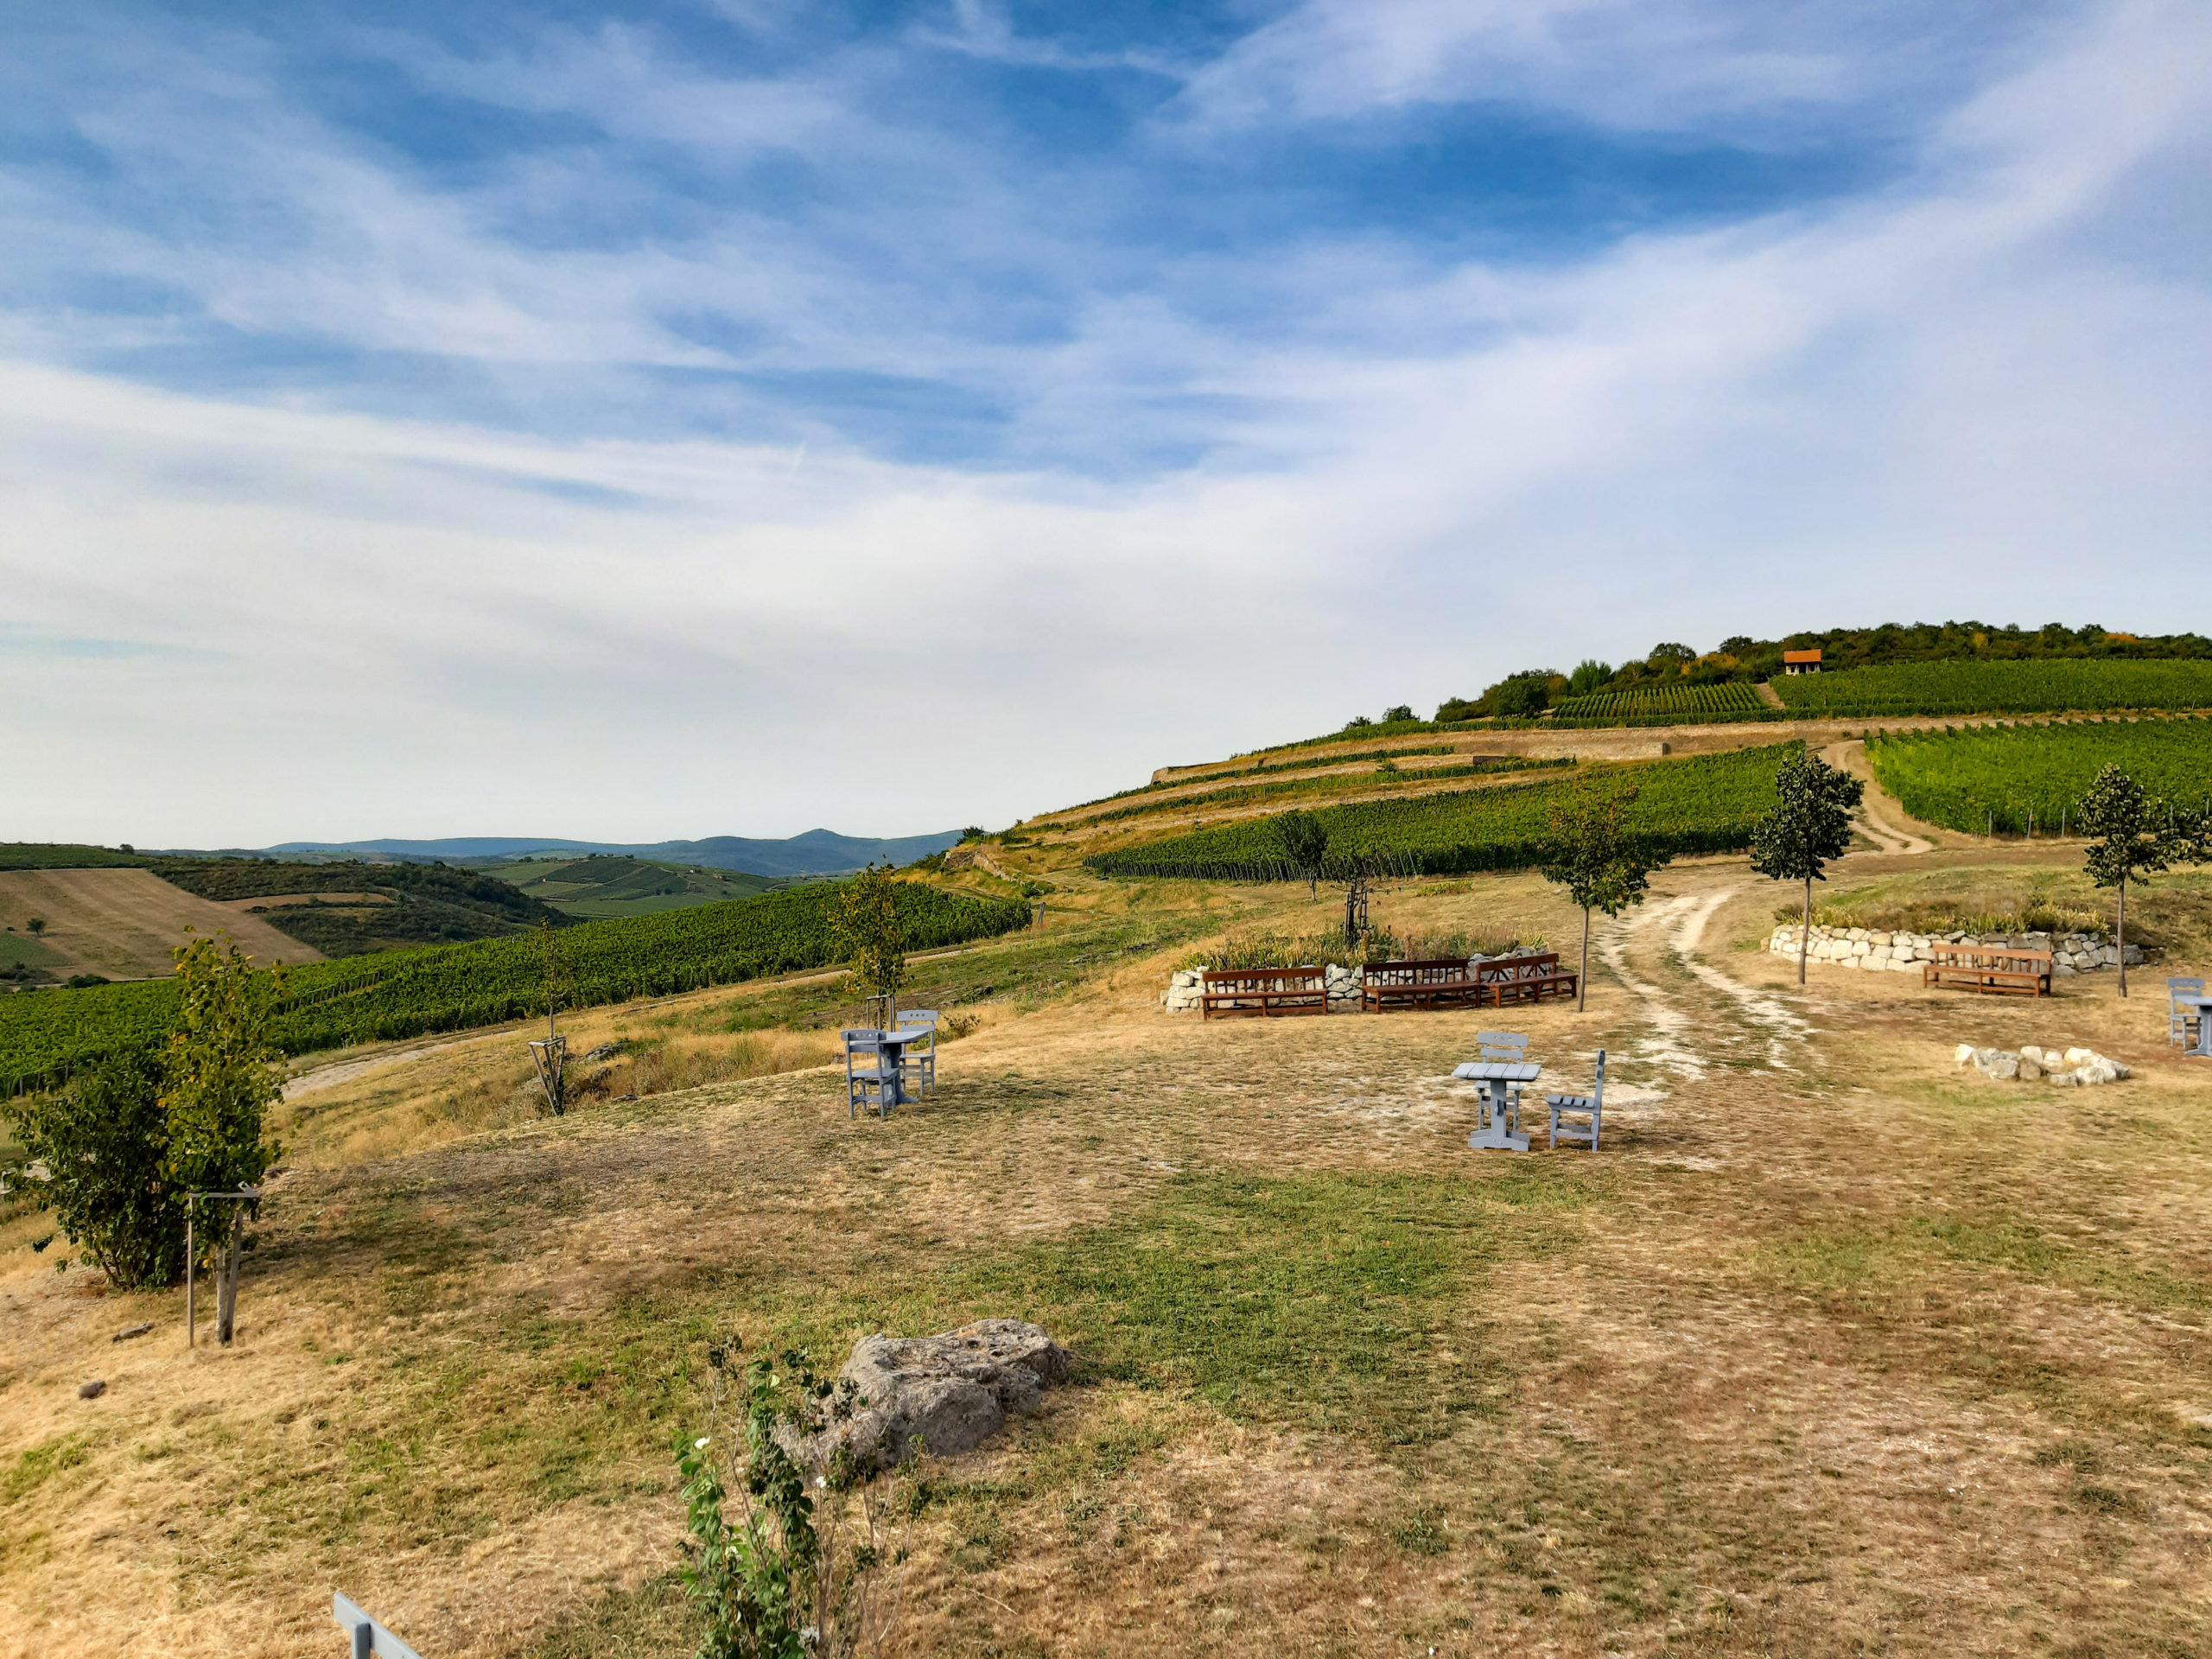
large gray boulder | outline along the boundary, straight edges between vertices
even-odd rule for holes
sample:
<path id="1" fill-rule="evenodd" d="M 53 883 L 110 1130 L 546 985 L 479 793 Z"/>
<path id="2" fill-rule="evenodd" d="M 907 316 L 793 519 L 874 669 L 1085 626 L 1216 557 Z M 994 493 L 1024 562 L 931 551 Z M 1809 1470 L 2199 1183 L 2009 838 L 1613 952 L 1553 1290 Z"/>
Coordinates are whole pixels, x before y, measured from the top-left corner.
<path id="1" fill-rule="evenodd" d="M 953 1455 L 972 1450 L 998 1431 L 1007 1415 L 1039 1411 L 1043 1388 L 1066 1376 L 1072 1357 L 1037 1325 L 991 1318 L 936 1336 L 906 1338 L 873 1334 L 858 1343 L 839 1376 L 855 1384 L 865 1403 L 850 1421 L 831 1432 L 858 1459 L 887 1468 L 903 1461 L 917 1438 L 931 1455 Z"/>

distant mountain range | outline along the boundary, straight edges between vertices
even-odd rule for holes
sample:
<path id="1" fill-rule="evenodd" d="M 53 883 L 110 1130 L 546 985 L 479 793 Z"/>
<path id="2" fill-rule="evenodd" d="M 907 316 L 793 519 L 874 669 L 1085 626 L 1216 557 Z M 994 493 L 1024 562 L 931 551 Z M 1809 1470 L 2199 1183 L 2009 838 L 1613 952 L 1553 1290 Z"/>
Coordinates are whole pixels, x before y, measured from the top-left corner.
<path id="1" fill-rule="evenodd" d="M 342 855 L 379 857 L 412 861 L 442 861 L 518 860 L 536 854 L 614 854 L 772 877 L 838 874 L 887 859 L 899 866 L 957 844 L 960 831 L 892 838 L 853 837 L 819 829 L 780 840 L 724 836 L 654 843 L 618 843 L 546 837 L 458 837 L 435 840 L 378 839 L 342 842 L 290 842 L 259 850 L 264 856 Z"/>

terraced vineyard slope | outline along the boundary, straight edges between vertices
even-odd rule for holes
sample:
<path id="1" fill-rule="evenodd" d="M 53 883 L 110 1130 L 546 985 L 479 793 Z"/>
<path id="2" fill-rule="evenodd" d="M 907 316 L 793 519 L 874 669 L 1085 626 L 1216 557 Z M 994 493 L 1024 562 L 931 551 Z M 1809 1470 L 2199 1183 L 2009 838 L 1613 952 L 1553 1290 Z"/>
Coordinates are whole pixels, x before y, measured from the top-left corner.
<path id="1" fill-rule="evenodd" d="M 1561 698 L 1554 706 L 1556 716 L 1577 720 L 1635 719 L 1664 716 L 1685 721 L 1750 716 L 1764 718 L 1772 713 L 1750 683 L 1739 681 L 1716 684 L 1656 687 Z"/>
<path id="2" fill-rule="evenodd" d="M 1867 717 L 2131 709 L 2173 710 L 2212 708 L 2212 662 L 2185 660 L 2044 659 L 2037 660 L 1905 664 L 1776 679 L 1773 687 L 1791 715 L 1801 718 Z"/>
<path id="3" fill-rule="evenodd" d="M 1524 868 L 1541 861 L 1549 848 L 1548 814 L 1564 782 L 1548 781 L 1348 804 L 1317 810 L 1334 851 L 1371 851 L 1426 874 Z M 1633 821 L 1661 844 L 1677 853 L 1720 852 L 1748 846 L 1751 823 L 1774 802 L 1773 778 L 1783 760 L 1800 747 L 1792 743 L 1619 766 L 1640 785 Z M 1272 818 L 1250 818 L 1096 855 L 1084 861 L 1096 874 L 1111 876 L 1293 880 Z"/>
<path id="4" fill-rule="evenodd" d="M 2057 833 L 2102 765 L 2120 765 L 2154 794 L 2192 804 L 2212 794 L 2212 719 L 2180 718 L 2137 721 L 2096 720 L 2011 727 L 1990 726 L 1887 734 L 1867 740 L 1867 761 L 1885 787 L 1917 819 L 1967 833 Z"/>

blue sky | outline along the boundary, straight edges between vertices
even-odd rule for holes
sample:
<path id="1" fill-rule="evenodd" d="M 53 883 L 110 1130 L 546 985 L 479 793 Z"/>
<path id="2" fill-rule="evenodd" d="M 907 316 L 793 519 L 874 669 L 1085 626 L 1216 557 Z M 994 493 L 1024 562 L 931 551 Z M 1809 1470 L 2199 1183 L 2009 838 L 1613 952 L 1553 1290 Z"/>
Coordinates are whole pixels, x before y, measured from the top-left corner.
<path id="1" fill-rule="evenodd" d="M 0 759 L 41 786 L 14 800 L 0 835 L 196 844 L 380 835 L 893 833 L 1014 817 L 1134 782 L 1153 767 L 1336 725 L 1351 712 L 1471 694 L 1507 670 L 1792 627 L 1957 615 L 2212 629 L 2173 573 L 2203 556 L 2212 417 L 2212 17 L 2200 3 L 1738 4 L 1721 0 L 1316 0 L 1217 5 L 692 4 L 79 6 L 15 17 L 0 71 L 0 480 L 18 508 L 2 526 Z M 895 731 L 924 734 L 930 761 L 887 782 L 851 753 Z M 1267 684 L 1256 701 L 1207 694 L 1210 679 Z M 580 781 L 546 798 L 548 756 Z"/>

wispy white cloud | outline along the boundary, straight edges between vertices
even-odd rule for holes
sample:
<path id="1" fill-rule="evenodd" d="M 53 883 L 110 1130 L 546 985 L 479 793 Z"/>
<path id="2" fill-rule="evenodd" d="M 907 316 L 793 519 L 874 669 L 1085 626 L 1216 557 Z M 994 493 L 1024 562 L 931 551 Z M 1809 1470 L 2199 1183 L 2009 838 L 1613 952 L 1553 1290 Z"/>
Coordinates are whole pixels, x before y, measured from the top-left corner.
<path id="1" fill-rule="evenodd" d="M 2130 257 L 2153 228 L 2205 215 L 2200 156 L 2212 124 L 2212 23 L 2200 10 L 2141 3 L 2091 11 L 1939 121 L 1880 189 L 1708 228 L 1651 230 L 1571 261 L 1449 260 L 1377 233 L 1313 237 L 1287 250 L 1163 249 L 1151 282 L 1072 284 L 1060 327 L 1033 340 L 963 327 L 947 312 L 879 315 L 880 277 L 738 217 L 679 247 L 537 254 L 514 238 L 505 205 L 438 185 L 297 114 L 273 87 L 239 101 L 269 125 L 235 188 L 270 208 L 290 244 L 233 262 L 175 233 L 143 238 L 19 183 L 0 214 L 103 238 L 250 328 L 332 331 L 445 358 L 499 351 L 597 375 L 716 353 L 671 331 L 671 310 L 758 280 L 759 364 L 866 366 L 987 387 L 1014 412 L 1016 463 L 899 460 L 821 419 L 772 440 L 586 423 L 571 435 L 350 409 L 341 386 L 270 398 L 149 385 L 69 360 L 67 320 L 17 318 L 0 376 L 0 575 L 23 638 L 128 640 L 214 654 L 188 673 L 158 657 L 44 658 L 0 710 L 10 766 L 49 782 L 0 832 L 183 843 L 507 830 L 540 813 L 548 756 L 561 764 L 564 830 L 628 838 L 996 822 L 1139 779 L 1154 766 L 1333 725 L 1357 709 L 1468 693 L 1512 667 L 1825 621 L 1957 614 L 2156 625 L 2112 596 L 2175 592 L 2212 502 L 2202 456 L 2212 444 L 2212 290 L 2199 266 Z M 836 757 L 898 721 L 936 732 L 938 764 L 895 792 Z M 1129 430 L 1178 462 L 1101 470 L 1056 458 Z M 1019 248 L 1025 229 L 993 226 L 1019 188 L 985 173 L 977 231 Z M 1270 686 L 1268 724 L 1205 688 L 1231 681 Z"/>
<path id="2" fill-rule="evenodd" d="M 1837 9 L 1788 3 L 1749 8 L 1711 0 L 1306 0 L 1192 77 L 1186 98 L 1196 114 L 1212 124 L 1345 117 L 1408 104 L 1500 101 L 1569 112 L 1594 120 L 1630 125 L 1689 125 L 1727 114 L 1829 103 L 1864 93 L 1877 42 L 1895 29 L 1896 8 L 1855 9 L 1848 20 Z"/>

